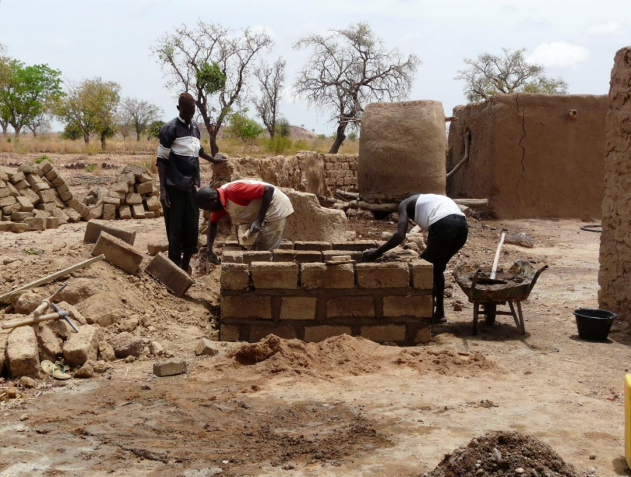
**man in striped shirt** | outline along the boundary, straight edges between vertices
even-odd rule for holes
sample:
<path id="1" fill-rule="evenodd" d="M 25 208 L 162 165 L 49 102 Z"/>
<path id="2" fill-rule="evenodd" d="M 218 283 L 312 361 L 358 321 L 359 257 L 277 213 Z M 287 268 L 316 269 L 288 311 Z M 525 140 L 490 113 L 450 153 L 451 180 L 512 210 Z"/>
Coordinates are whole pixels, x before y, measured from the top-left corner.
<path id="1" fill-rule="evenodd" d="M 178 104 L 179 116 L 162 126 L 159 133 L 159 144 L 157 152 L 157 161 L 160 183 L 160 198 L 163 208 L 169 246 L 168 255 L 170 259 L 184 270 L 188 270 L 190 259 L 197 251 L 199 220 L 199 210 L 195 203 L 196 187 L 200 187 L 200 171 L 199 156 L 212 163 L 219 163 L 228 160 L 222 155 L 218 155 L 214 158 L 206 153 L 200 143 L 200 130 L 192 120 L 195 114 L 195 99 L 188 93 L 182 93 L 179 97 Z"/>

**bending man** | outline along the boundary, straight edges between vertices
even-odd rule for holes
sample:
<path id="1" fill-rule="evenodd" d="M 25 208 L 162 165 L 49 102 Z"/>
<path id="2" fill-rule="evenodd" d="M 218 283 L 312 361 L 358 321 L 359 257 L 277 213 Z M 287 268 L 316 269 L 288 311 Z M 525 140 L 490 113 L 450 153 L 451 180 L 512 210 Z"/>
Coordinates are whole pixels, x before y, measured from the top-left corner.
<path id="1" fill-rule="evenodd" d="M 447 197 L 433 194 L 415 194 L 404 200 L 399 206 L 399 219 L 397 230 L 387 242 L 379 248 L 368 250 L 363 253 L 363 261 L 373 261 L 389 250 L 401 244 L 406 237 L 409 219 L 424 229 L 429 231 L 427 245 L 420 257 L 433 264 L 433 292 L 435 307 L 432 320 L 436 323 L 444 320 L 444 289 L 445 285 L 444 274 L 448 261 L 465 245 L 468 235 L 468 226 L 466 218 L 454 201 Z"/>
<path id="2" fill-rule="evenodd" d="M 288 218 L 294 211 L 289 198 L 280 190 L 274 186 L 257 180 L 238 180 L 224 185 L 215 190 L 208 187 L 200 188 L 197 194 L 197 205 L 200 209 L 212 211 L 208 229 L 208 257 L 211 262 L 218 263 L 218 259 L 212 248 L 216 237 L 218 221 L 228 213 L 234 225 L 247 225 L 251 235 L 257 235 L 251 250 L 270 251 L 277 248 L 281 242 Z"/>

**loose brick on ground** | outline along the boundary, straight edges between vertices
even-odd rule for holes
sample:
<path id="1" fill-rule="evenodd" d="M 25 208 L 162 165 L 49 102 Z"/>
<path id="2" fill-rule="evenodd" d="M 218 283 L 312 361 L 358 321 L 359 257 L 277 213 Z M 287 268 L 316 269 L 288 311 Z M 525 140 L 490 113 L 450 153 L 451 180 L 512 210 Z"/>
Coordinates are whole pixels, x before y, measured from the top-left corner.
<path id="1" fill-rule="evenodd" d="M 88 222 L 84 236 L 84 242 L 89 243 L 96 243 L 102 231 L 105 232 L 124 241 L 130 245 L 134 245 L 136 236 L 136 232 L 129 232 L 111 225 L 108 222 L 100 220 L 93 220 Z"/>
<path id="2" fill-rule="evenodd" d="M 156 376 L 160 377 L 164 377 L 176 375 L 183 374 L 187 372 L 187 366 L 186 361 L 179 359 L 174 359 L 167 361 L 157 362 L 153 364 L 153 372 Z"/>
<path id="3" fill-rule="evenodd" d="M 142 253 L 124 241 L 114 236 L 102 231 L 93 250 L 92 255 L 97 256 L 103 254 L 108 262 L 129 273 L 134 274 L 138 271 L 143 259 Z"/>
<path id="4" fill-rule="evenodd" d="M 151 261 L 145 271 L 150 274 L 166 286 L 171 292 L 177 296 L 183 296 L 193 284 L 194 280 L 183 270 L 161 253 L 158 253 Z"/>
<path id="5" fill-rule="evenodd" d="M 201 338 L 198 343 L 195 350 L 196 355 L 201 356 L 205 355 L 212 356 L 216 355 L 220 352 L 217 348 L 217 343 L 206 338 Z"/>
<path id="6" fill-rule="evenodd" d="M 11 377 L 16 378 L 22 376 L 38 377 L 39 373 L 39 358 L 37 338 L 33 327 L 29 326 L 23 326 L 14 329 L 8 334 L 6 346 L 6 363 Z"/>

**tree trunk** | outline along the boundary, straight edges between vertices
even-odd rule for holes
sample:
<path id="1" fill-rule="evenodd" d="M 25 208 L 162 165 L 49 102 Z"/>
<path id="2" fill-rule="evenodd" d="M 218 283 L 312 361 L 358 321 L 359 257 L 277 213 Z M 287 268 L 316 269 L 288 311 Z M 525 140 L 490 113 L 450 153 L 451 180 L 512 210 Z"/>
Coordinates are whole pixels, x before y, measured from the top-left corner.
<path id="1" fill-rule="evenodd" d="M 7 138 L 8 124 L 9 123 L 3 123 L 1 124 L 3 137 Z"/>
<path id="2" fill-rule="evenodd" d="M 137 141 L 140 141 L 141 135 L 141 131 L 137 130 Z"/>
<path id="3" fill-rule="evenodd" d="M 329 151 L 329 154 L 337 154 L 341 145 L 346 138 L 345 132 L 346 126 L 347 128 L 347 123 L 339 124 L 336 133 L 336 138 Z"/>
<path id="4" fill-rule="evenodd" d="M 89 144 L 89 139 L 90 137 L 88 133 L 84 132 L 83 134 L 84 138 L 84 142 L 86 145 Z"/>
<path id="5" fill-rule="evenodd" d="M 16 140 L 19 139 L 20 134 L 21 130 L 21 126 L 17 126 L 13 125 L 14 131 L 15 132 L 14 136 Z"/>
<path id="6" fill-rule="evenodd" d="M 34 138 L 38 137 L 37 136 L 37 134 L 36 129 L 38 128 L 32 128 L 32 130 Z"/>
<path id="7" fill-rule="evenodd" d="M 218 134 L 218 130 L 213 128 L 213 130 L 209 132 L 209 139 L 211 150 L 211 156 L 213 157 L 219 152 L 219 148 L 217 144 L 216 139 Z"/>
<path id="8" fill-rule="evenodd" d="M 103 132 L 100 137 L 101 144 L 102 150 L 105 150 L 106 146 L 106 136 Z"/>

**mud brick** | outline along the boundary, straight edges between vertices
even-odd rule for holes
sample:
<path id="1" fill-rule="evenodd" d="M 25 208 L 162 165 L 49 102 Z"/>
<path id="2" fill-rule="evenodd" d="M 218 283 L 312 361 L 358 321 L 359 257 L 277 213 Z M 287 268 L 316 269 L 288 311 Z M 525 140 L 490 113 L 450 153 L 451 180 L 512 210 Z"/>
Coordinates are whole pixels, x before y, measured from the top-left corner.
<path id="1" fill-rule="evenodd" d="M 112 191 L 118 193 L 122 193 L 127 194 L 128 190 L 128 186 L 127 182 L 116 182 L 110 186 L 110 191 Z"/>
<path id="2" fill-rule="evenodd" d="M 236 326 L 222 324 L 220 327 L 220 333 L 219 335 L 220 341 L 225 341 L 234 342 L 240 340 L 240 328 Z"/>
<path id="3" fill-rule="evenodd" d="M 11 196 L 11 192 L 9 188 L 5 186 L 6 187 L 0 188 L 0 199 Z"/>
<path id="4" fill-rule="evenodd" d="M 369 249 L 376 248 L 378 244 L 374 241 L 356 241 L 352 242 L 336 242 L 332 243 L 332 250 L 340 250 L 357 251 L 362 252 Z"/>
<path id="5" fill-rule="evenodd" d="M 47 180 L 51 181 L 59 176 L 57 169 L 54 167 L 46 173 L 45 172 L 44 176 Z"/>
<path id="6" fill-rule="evenodd" d="M 183 296 L 193 284 L 194 280 L 185 272 L 160 252 L 151 261 L 145 271 L 150 274 L 166 286 L 171 292 L 177 296 Z"/>
<path id="7" fill-rule="evenodd" d="M 273 251 L 273 262 L 286 262 L 305 263 L 322 262 L 322 253 L 319 251 L 315 251 L 285 250 L 277 249 Z"/>
<path id="8" fill-rule="evenodd" d="M 40 203 L 35 206 L 37 210 L 40 210 L 45 211 L 50 213 L 50 212 L 54 211 L 57 207 L 55 203 L 53 202 L 49 202 L 51 203 Z"/>
<path id="9" fill-rule="evenodd" d="M 420 296 L 409 296 L 394 296 L 384 297 L 383 302 L 383 316 L 388 318 L 393 317 L 425 317 L 430 318 L 432 314 L 432 295 Z"/>
<path id="10" fill-rule="evenodd" d="M 97 357 L 98 347 L 101 338 L 101 334 L 98 327 L 90 325 L 84 325 L 79 327 L 79 332 L 71 334 L 70 338 L 64 342 L 63 349 L 63 355 L 66 363 L 72 366 L 80 366 L 89 360 L 96 361 Z"/>
<path id="11" fill-rule="evenodd" d="M 314 320 L 316 316 L 317 297 L 283 297 L 281 303 L 280 319 L 282 320 L 286 319 L 291 320 Z"/>
<path id="12" fill-rule="evenodd" d="M 242 260 L 244 264 L 245 263 L 250 264 L 254 262 L 264 262 L 271 261 L 272 257 L 272 253 L 267 251 L 249 251 L 247 252 L 243 252 Z"/>
<path id="13" fill-rule="evenodd" d="M 21 207 L 21 211 L 24 212 L 31 212 L 34 208 L 34 207 L 31 201 L 26 197 L 21 196 L 16 198 Z"/>
<path id="14" fill-rule="evenodd" d="M 429 343 L 431 339 L 431 325 L 428 323 L 425 327 L 417 331 L 414 341 L 416 343 Z"/>
<path id="15" fill-rule="evenodd" d="M 15 197 L 11 196 L 5 196 L 7 197 L 0 198 L 0 207 L 2 207 L 3 208 L 17 203 L 17 199 Z"/>
<path id="16" fill-rule="evenodd" d="M 143 259 L 142 253 L 124 241 L 114 236 L 102 231 L 92 252 L 93 257 L 103 254 L 108 262 L 114 265 L 128 273 L 133 274 L 137 272 Z"/>
<path id="17" fill-rule="evenodd" d="M 406 328 L 404 324 L 390 324 L 386 325 L 372 325 L 362 326 L 360 332 L 361 336 L 372 341 L 381 342 L 392 341 L 396 342 L 405 340 Z"/>
<path id="18" fill-rule="evenodd" d="M 61 222 L 59 217 L 49 217 L 45 219 L 46 221 L 46 229 L 55 229 L 59 227 L 60 223 Z"/>
<path id="19" fill-rule="evenodd" d="M 14 184 L 15 188 L 19 191 L 29 187 L 29 184 L 24 180 L 22 181 L 20 181 Z"/>
<path id="20" fill-rule="evenodd" d="M 17 184 L 18 182 L 25 181 L 25 177 L 24 173 L 20 172 L 17 172 L 12 175 L 9 179 L 12 184 Z"/>
<path id="21" fill-rule="evenodd" d="M 61 195 L 64 193 L 69 191 L 69 187 L 64 181 L 64 183 L 56 187 L 57 192 Z"/>
<path id="22" fill-rule="evenodd" d="M 146 199 L 146 205 L 148 210 L 151 211 L 156 211 L 160 209 L 161 205 L 158 197 L 153 197 L 153 196 Z"/>
<path id="23" fill-rule="evenodd" d="M 89 208 L 89 214 L 84 218 L 88 221 L 96 219 L 100 219 L 102 216 L 103 210 L 103 206 L 102 204 L 94 206 L 90 207 Z"/>
<path id="24" fill-rule="evenodd" d="M 81 220 L 81 218 L 80 214 L 70 207 L 64 208 L 64 212 L 68 218 L 68 222 L 75 223 Z"/>
<path id="25" fill-rule="evenodd" d="M 249 269 L 249 265 L 240 263 L 223 263 L 221 267 L 220 284 L 222 289 L 231 290 L 244 290 L 248 288 L 250 275 Z"/>
<path id="26" fill-rule="evenodd" d="M 283 250 L 287 250 L 294 249 L 294 243 L 288 240 L 282 240 L 280 244 L 279 245 L 279 249 Z"/>
<path id="27" fill-rule="evenodd" d="M 152 219 L 158 217 L 159 217 L 159 213 L 156 211 L 145 211 L 145 218 L 148 219 Z"/>
<path id="28" fill-rule="evenodd" d="M 36 184 L 32 187 L 33 192 L 39 193 L 41 191 L 48 190 L 51 188 L 50 187 L 47 183 L 43 182 Z"/>
<path id="29" fill-rule="evenodd" d="M 176 375 L 183 374 L 187 372 L 187 366 L 186 361 L 179 359 L 173 359 L 168 361 L 156 362 L 153 365 L 153 372 L 156 376 L 161 377 L 166 377 Z"/>
<path id="30" fill-rule="evenodd" d="M 41 202 L 46 203 L 48 203 L 55 202 L 56 196 L 56 195 L 55 191 L 51 189 L 46 189 L 48 190 L 41 190 L 38 192 Z"/>
<path id="31" fill-rule="evenodd" d="M 116 182 L 119 183 L 123 183 L 127 184 L 128 187 L 133 185 L 135 182 L 135 175 L 132 173 L 126 173 L 122 174 L 119 174 L 116 178 Z"/>
<path id="32" fill-rule="evenodd" d="M 0 232 L 9 232 L 13 229 L 12 228 L 13 223 L 9 221 L 0 221 Z"/>
<path id="33" fill-rule="evenodd" d="M 128 193 L 125 199 L 125 203 L 129 205 L 135 205 L 142 204 L 142 198 L 140 194 L 134 193 Z"/>
<path id="34" fill-rule="evenodd" d="M 257 296 L 251 295 L 249 296 L 224 296 L 221 300 L 221 315 L 222 319 L 227 319 L 231 318 L 244 319 L 250 318 L 257 319 L 272 319 L 271 296 Z"/>
<path id="35" fill-rule="evenodd" d="M 23 376 L 28 376 L 36 378 L 39 377 L 39 356 L 37 338 L 33 327 L 29 326 L 23 326 L 14 329 L 8 334 L 5 353 L 6 355 L 6 363 L 11 377 L 16 378 Z"/>
<path id="36" fill-rule="evenodd" d="M 55 197 L 55 198 L 54 202 L 57 207 L 61 209 L 65 208 L 66 205 L 65 204 L 59 197 Z"/>
<path id="37" fill-rule="evenodd" d="M 331 318 L 336 317 L 375 317 L 375 312 L 373 298 L 370 296 L 349 296 L 337 298 L 327 300 L 327 317 Z"/>
<path id="38" fill-rule="evenodd" d="M 10 216 L 12 213 L 21 211 L 21 207 L 19 203 L 15 202 L 14 204 L 2 207 L 3 214 L 6 216 Z"/>
<path id="39" fill-rule="evenodd" d="M 352 264 L 337 265 L 329 266 L 323 263 L 306 263 L 301 265 L 300 283 L 303 288 L 308 289 L 335 288 L 353 288 L 355 283 L 355 274 Z"/>
<path id="40" fill-rule="evenodd" d="M 296 339 L 296 330 L 292 326 L 284 325 L 254 325 L 251 327 L 249 341 L 252 342 L 257 342 L 269 335 L 272 334 L 284 339 Z"/>
<path id="41" fill-rule="evenodd" d="M 36 164 L 32 163 L 25 162 L 18 167 L 18 171 L 23 173 L 26 175 L 34 174 L 38 175 L 40 171 L 39 167 Z"/>
<path id="42" fill-rule="evenodd" d="M 53 165 L 49 162 L 47 161 L 45 161 L 39 164 L 40 173 L 42 174 L 45 174 L 52 170 L 53 169 Z"/>
<path id="43" fill-rule="evenodd" d="M 149 242 L 147 245 L 147 250 L 150 255 L 154 256 L 161 252 L 168 252 L 168 243 L 155 243 Z"/>
<path id="44" fill-rule="evenodd" d="M 121 202 L 119 198 L 109 197 L 109 196 L 103 198 L 103 204 L 111 205 L 115 206 L 115 208 L 119 206 Z"/>
<path id="45" fill-rule="evenodd" d="M 69 218 L 68 217 L 65 213 L 63 209 L 59 208 L 52 211 L 51 214 L 52 217 L 58 219 L 58 226 L 63 225 L 69 222 Z M 47 226 L 47 228 L 51 228 L 49 227 Z"/>
<path id="46" fill-rule="evenodd" d="M 103 220 L 114 220 L 116 216 L 116 206 L 111 204 L 104 204 L 103 207 Z"/>
<path id="47" fill-rule="evenodd" d="M 119 212 L 120 219 L 124 220 L 131 219 L 132 217 L 131 210 L 130 206 L 124 205 L 120 207 Z"/>
<path id="48" fill-rule="evenodd" d="M 136 177 L 138 181 L 142 183 L 149 182 L 153 182 L 154 178 L 149 173 L 145 172 L 144 172 L 138 177 L 137 175 Z"/>
<path id="49" fill-rule="evenodd" d="M 64 179 L 60 177 L 57 177 L 51 180 L 51 184 L 56 188 L 61 187 L 59 186 L 65 185 L 65 183 Z"/>
<path id="50" fill-rule="evenodd" d="M 11 196 L 16 197 L 20 195 L 20 192 L 16 189 L 14 185 L 9 182 L 7 182 L 7 188 L 9 189 L 10 193 Z"/>
<path id="51" fill-rule="evenodd" d="M 217 343 L 206 338 L 201 338 L 197 345 L 195 350 L 195 354 L 199 356 L 214 356 L 220 352 L 217 348 Z"/>
<path id="52" fill-rule="evenodd" d="M 322 253 L 324 262 L 331 261 L 334 257 L 346 255 L 350 255 L 351 259 L 359 263 L 362 259 L 362 252 L 349 251 L 337 250 L 332 250 L 328 251 L 323 251 Z"/>
<path id="53" fill-rule="evenodd" d="M 251 265 L 251 273 L 254 287 L 257 289 L 293 289 L 298 288 L 298 277 L 299 265 L 291 262 L 253 262 Z"/>
<path id="54" fill-rule="evenodd" d="M 38 194 L 32 190 L 28 188 L 21 191 L 20 192 L 21 196 L 28 199 L 31 203 L 32 205 L 36 205 L 40 200 L 40 198 Z"/>
<path id="55" fill-rule="evenodd" d="M 26 180 L 31 187 L 38 183 L 44 182 L 43 181 L 39 175 L 35 174 L 27 174 L 26 176 Z"/>
<path id="56" fill-rule="evenodd" d="M 140 195 L 149 194 L 153 191 L 153 184 L 150 180 L 146 182 L 138 184 L 135 185 L 135 190 L 137 194 L 142 194 Z"/>
<path id="57" fill-rule="evenodd" d="M 414 261 L 409 264 L 410 271 L 412 278 L 412 284 L 415 289 L 424 289 L 433 290 L 433 265 L 425 260 L 417 260 L 419 261 Z"/>
<path id="58" fill-rule="evenodd" d="M 29 231 L 29 227 L 27 224 L 23 223 L 12 223 L 12 227 L 11 229 L 13 233 L 21 233 Z"/>
<path id="59" fill-rule="evenodd" d="M 409 287 L 409 272 L 407 263 L 400 263 L 393 262 L 389 263 L 362 263 L 356 264 L 357 285 L 361 288 L 404 288 Z"/>
<path id="60" fill-rule="evenodd" d="M 34 214 L 31 212 L 24 212 L 20 211 L 22 212 L 15 212 L 11 214 L 11 220 L 14 222 L 23 222 L 27 219 L 34 217 Z"/>
<path id="61" fill-rule="evenodd" d="M 226 250 L 222 252 L 222 258 L 221 256 L 222 263 L 243 263 L 243 256 L 245 254 L 241 251 Z"/>
<path id="62" fill-rule="evenodd" d="M 146 218 L 146 216 L 144 208 L 142 204 L 136 204 L 131 206 L 132 216 L 136 219 L 142 219 Z"/>
<path id="63" fill-rule="evenodd" d="M 87 218 L 90 214 L 90 210 L 85 204 L 79 203 L 78 202 L 77 208 L 78 208 L 77 212 L 81 215 L 82 219 L 87 220 Z"/>
<path id="64" fill-rule="evenodd" d="M 88 222 L 83 240 L 86 243 L 96 243 L 101 233 L 104 232 L 109 234 L 125 242 L 130 245 L 134 245 L 136 236 L 136 232 L 130 232 L 113 226 L 106 221 L 98 220 L 93 220 Z"/>
<path id="65" fill-rule="evenodd" d="M 329 242 L 305 241 L 296 241 L 294 244 L 294 249 L 297 250 L 322 251 L 327 250 L 332 250 L 332 244 Z"/>
<path id="66" fill-rule="evenodd" d="M 352 329 L 348 326 L 323 325 L 319 326 L 313 326 L 305 327 L 305 342 L 318 342 L 334 336 L 339 336 L 345 334 L 352 335 Z"/>
<path id="67" fill-rule="evenodd" d="M 45 218 L 40 218 L 32 217 L 24 220 L 24 222 L 28 227 L 29 230 L 34 231 L 41 231 L 46 229 L 46 223 L 47 219 Z"/>
<path id="68" fill-rule="evenodd" d="M 60 199 L 65 203 L 69 202 L 73 197 L 73 196 L 72 192 L 68 191 L 65 192 L 61 193 L 60 194 Z"/>

